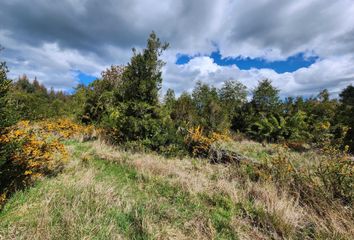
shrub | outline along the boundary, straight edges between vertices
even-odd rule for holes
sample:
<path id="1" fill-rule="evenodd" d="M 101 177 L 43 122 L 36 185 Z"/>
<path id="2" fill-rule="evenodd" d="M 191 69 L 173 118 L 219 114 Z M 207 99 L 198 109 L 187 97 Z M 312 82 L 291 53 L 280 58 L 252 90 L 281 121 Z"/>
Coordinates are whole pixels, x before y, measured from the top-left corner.
<path id="1" fill-rule="evenodd" d="M 0 138 L 0 143 L 4 148 L 6 152 L 1 153 L 8 157 L 0 167 L 0 203 L 6 200 L 6 195 L 31 184 L 36 180 L 44 176 L 56 174 L 61 171 L 65 163 L 68 159 L 68 154 L 63 143 L 60 141 L 94 131 L 92 127 L 83 127 L 76 124 L 67 119 L 57 119 L 59 120 L 35 122 L 22 121 L 10 127 L 6 128 L 4 133 Z"/>
<path id="2" fill-rule="evenodd" d="M 193 127 L 188 130 L 188 134 L 185 138 L 185 143 L 189 151 L 193 156 L 198 157 L 207 157 L 212 144 L 218 141 L 227 141 L 231 140 L 230 136 L 226 133 L 220 133 L 212 132 L 212 133 L 208 135 L 204 135 L 203 128 L 199 126 L 198 126 L 193 128 Z"/>
<path id="3" fill-rule="evenodd" d="M 70 138 L 79 137 L 89 138 L 93 136 L 95 131 L 93 126 L 91 125 L 84 126 L 76 123 L 71 120 L 67 118 L 58 118 L 60 119 L 56 119 L 38 122 L 38 125 L 45 131 L 49 133 L 54 135 L 60 139 L 66 139 Z"/>
<path id="4" fill-rule="evenodd" d="M 63 145 L 57 138 L 53 138 L 44 128 L 41 128 L 30 126 L 29 121 L 22 121 L 7 130 L 7 133 L 0 138 L 0 142 L 4 144 L 10 144 L 12 152 L 8 164 L 17 169 L 17 173 L 20 175 L 28 176 L 27 180 L 35 179 L 43 175 L 46 175 L 60 169 L 63 163 L 67 157 L 67 153 Z"/>
<path id="5" fill-rule="evenodd" d="M 322 161 L 316 173 L 316 174 L 320 179 L 326 192 L 331 194 L 332 198 L 341 200 L 346 204 L 352 204 L 354 201 L 354 193 L 353 189 L 354 185 L 354 160 L 347 154 L 348 146 L 344 152 L 337 149 L 333 147 L 327 147 L 324 151 L 329 157 L 324 161 Z"/>
<path id="6" fill-rule="evenodd" d="M 334 147 L 329 147 L 325 149 L 324 148 L 322 157 L 320 161 L 317 165 L 310 167 L 307 165 L 296 165 L 290 159 L 288 151 L 284 151 L 280 147 L 275 155 L 268 157 L 266 162 L 256 169 L 258 177 L 265 181 L 273 180 L 280 188 L 286 188 L 297 197 L 300 197 L 302 201 L 311 203 L 319 207 L 324 203 L 328 203 L 334 200 L 339 200 L 343 203 L 349 205 L 353 203 L 354 198 L 354 194 L 352 190 L 354 185 L 354 162 L 349 155 Z"/>

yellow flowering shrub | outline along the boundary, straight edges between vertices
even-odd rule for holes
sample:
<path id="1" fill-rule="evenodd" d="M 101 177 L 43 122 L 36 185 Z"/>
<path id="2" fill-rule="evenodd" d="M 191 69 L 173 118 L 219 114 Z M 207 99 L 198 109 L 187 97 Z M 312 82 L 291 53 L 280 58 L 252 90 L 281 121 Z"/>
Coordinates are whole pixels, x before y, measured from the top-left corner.
<path id="1" fill-rule="evenodd" d="M 5 162 L 0 165 L 0 204 L 6 200 L 7 194 L 12 192 L 29 184 L 33 183 L 33 181 L 43 176 L 54 174 L 60 171 L 68 159 L 68 153 L 61 141 L 82 136 L 86 134 L 90 135 L 94 131 L 93 127 L 88 127 L 79 125 L 67 119 L 58 119 L 56 120 L 46 120 L 37 122 L 21 121 L 5 130 L 4 134 L 0 136 L 0 145 L 5 146 L 6 152 L 6 157 Z"/>
<path id="2" fill-rule="evenodd" d="M 193 156 L 203 157 L 207 156 L 212 145 L 214 143 L 218 141 L 227 141 L 231 140 L 230 136 L 227 134 L 218 133 L 214 132 L 206 136 L 203 132 L 203 128 L 199 126 L 198 126 L 194 128 L 190 128 L 187 135 L 185 139 L 185 142 L 191 152 Z"/>
<path id="3" fill-rule="evenodd" d="M 85 135 L 92 135 L 94 131 L 93 125 L 85 126 L 77 124 L 69 119 L 65 118 L 55 120 L 51 121 L 45 121 L 39 122 L 39 124 L 43 129 L 52 134 L 60 138 L 61 139 L 66 139 L 75 137 L 79 137 Z"/>
<path id="4" fill-rule="evenodd" d="M 354 193 L 353 189 L 354 183 L 354 160 L 348 152 L 349 147 L 346 145 L 344 151 L 334 146 L 327 146 L 322 149 L 323 153 L 328 156 L 320 165 L 316 172 L 316 176 L 318 176 L 321 180 L 325 189 L 325 191 L 331 193 L 333 197 L 341 199 L 343 202 L 353 204 L 354 200 Z"/>
<path id="5" fill-rule="evenodd" d="M 335 199 L 339 200 L 348 205 L 353 204 L 354 200 L 354 193 L 353 189 L 354 183 L 354 161 L 348 153 L 335 147 L 328 147 L 322 150 L 320 161 L 312 166 L 300 164 L 296 164 L 290 156 L 291 152 L 278 147 L 276 153 L 271 156 L 267 157 L 265 162 L 258 167 L 254 169 L 254 173 L 257 177 L 267 181 L 271 180 L 281 187 L 286 187 L 293 193 L 303 201 L 331 201 Z"/>
<path id="6" fill-rule="evenodd" d="M 17 168 L 18 171 L 22 171 L 21 174 L 27 176 L 26 180 L 32 180 L 49 173 L 54 172 L 60 169 L 62 165 L 67 159 L 67 152 L 64 146 L 57 137 L 55 137 L 43 126 L 40 123 L 31 125 L 29 121 L 20 121 L 19 123 L 11 127 L 7 131 L 7 133 L 0 137 L 0 143 L 12 145 L 12 152 L 8 160 L 11 165 Z"/>

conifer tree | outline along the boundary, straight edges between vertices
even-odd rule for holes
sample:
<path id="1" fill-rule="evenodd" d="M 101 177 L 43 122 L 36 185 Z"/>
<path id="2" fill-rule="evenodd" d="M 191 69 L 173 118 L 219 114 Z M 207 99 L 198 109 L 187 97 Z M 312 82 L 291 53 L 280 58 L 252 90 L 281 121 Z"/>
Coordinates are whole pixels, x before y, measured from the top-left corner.
<path id="1" fill-rule="evenodd" d="M 8 80 L 7 75 L 8 69 L 5 62 L 0 62 L 0 132 L 2 131 L 3 127 L 5 127 L 9 124 L 7 120 L 6 111 L 7 103 L 6 96 L 9 90 L 10 82 L 10 80 Z M 2 50 L 0 45 L 0 51 Z"/>
<path id="2" fill-rule="evenodd" d="M 279 90 L 273 86 L 271 81 L 267 79 L 260 81 L 258 85 L 253 92 L 253 96 L 252 103 L 256 110 L 256 111 L 260 112 L 264 112 L 270 114 L 278 111 L 281 103 L 279 97 Z"/>
<path id="3" fill-rule="evenodd" d="M 107 124 L 114 129 L 113 134 L 114 141 L 123 142 L 139 141 L 149 148 L 160 147 L 164 130 L 158 96 L 162 81 L 162 73 L 161 69 L 165 63 L 160 58 L 163 51 L 168 47 L 168 43 L 162 43 L 153 31 L 148 39 L 146 48 L 141 53 L 133 48 L 133 56 L 130 62 L 125 68 L 122 77 L 122 86 L 115 92 L 116 97 L 114 106 L 110 111 Z"/>
<path id="4" fill-rule="evenodd" d="M 351 152 L 354 152 L 354 85 L 350 85 L 344 89 L 340 94 L 340 101 L 342 105 L 341 106 L 339 110 L 340 121 L 349 127 L 344 140 L 346 145 L 348 145 Z"/>

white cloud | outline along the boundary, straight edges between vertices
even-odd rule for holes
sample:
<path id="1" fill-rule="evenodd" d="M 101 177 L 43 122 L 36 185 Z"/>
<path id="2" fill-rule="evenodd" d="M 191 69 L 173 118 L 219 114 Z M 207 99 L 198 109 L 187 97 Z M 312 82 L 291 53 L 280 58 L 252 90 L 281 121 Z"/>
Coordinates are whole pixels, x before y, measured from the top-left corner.
<path id="1" fill-rule="evenodd" d="M 219 88 L 224 81 L 230 79 L 239 80 L 251 90 L 257 85 L 258 81 L 268 78 L 272 80 L 274 85 L 281 90 L 282 96 L 293 96 L 302 95 L 310 96 L 316 94 L 324 88 L 328 88 L 335 96 L 345 87 L 350 84 L 354 84 L 354 72 L 351 70 L 354 65 L 354 59 L 348 56 L 319 60 L 308 68 L 301 68 L 294 72 L 290 73 L 288 72 L 280 74 L 271 69 L 260 69 L 240 70 L 236 65 L 228 66 L 219 66 L 209 57 L 202 56 L 196 57 L 186 64 L 182 65 L 167 64 L 164 74 L 165 81 L 164 90 L 171 87 L 179 94 L 184 90 L 191 92 L 196 82 L 200 80 L 211 84 Z"/>
<path id="2" fill-rule="evenodd" d="M 6 51 L 1 54 L 9 64 L 12 78 L 24 73 L 32 77 L 37 76 L 39 80 L 47 85 L 62 89 L 72 88 L 77 82 L 75 69 L 96 76 L 107 66 L 114 64 L 125 64 L 129 59 L 132 47 L 143 47 L 149 32 L 154 29 L 162 39 L 170 42 L 171 48 L 163 57 L 168 62 L 164 70 L 164 90 L 168 87 L 176 88 L 178 92 L 191 89 L 198 79 L 216 85 L 229 78 L 239 79 L 250 87 L 254 87 L 258 80 L 268 77 L 286 94 L 314 94 L 321 88 L 328 88 L 333 92 L 338 92 L 341 87 L 353 82 L 354 76 L 353 60 L 354 56 L 354 4 L 352 0 L 281 0 L 261 0 L 257 1 L 241 0 L 232 1 L 228 0 L 209 1 L 201 0 L 167 0 L 163 1 L 153 0 L 109 0 L 105 1 L 93 0 L 66 0 L 55 2 L 40 0 L 25 1 L 17 0 L 8 1 L 0 0 L 0 43 L 6 47 Z M 203 56 L 209 54 L 218 47 L 223 57 L 233 56 L 265 58 L 269 61 L 283 59 L 300 52 L 304 52 L 309 55 L 316 54 L 320 59 L 310 67 L 291 73 L 278 74 L 270 69 L 261 69 L 241 70 L 234 66 L 217 66 L 210 58 Z M 182 67 L 175 64 L 177 53 L 201 55 Z"/>

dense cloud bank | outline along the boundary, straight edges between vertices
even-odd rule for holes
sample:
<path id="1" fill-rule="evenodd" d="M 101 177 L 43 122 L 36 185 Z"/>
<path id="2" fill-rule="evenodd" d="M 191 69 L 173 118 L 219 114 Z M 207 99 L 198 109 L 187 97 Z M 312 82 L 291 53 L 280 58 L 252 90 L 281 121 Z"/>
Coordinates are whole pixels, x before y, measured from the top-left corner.
<path id="1" fill-rule="evenodd" d="M 167 63 L 164 69 L 164 89 L 171 87 L 179 92 L 191 89 L 196 80 L 202 80 L 218 86 L 225 80 L 232 78 L 240 80 L 251 88 L 262 78 L 271 78 L 285 95 L 305 94 L 310 95 L 323 88 L 328 88 L 333 94 L 354 81 L 354 3 L 350 0 L 317 0 L 281 1 L 271 0 L 251 1 L 241 0 L 233 1 L 223 0 L 217 1 L 189 0 L 179 1 L 170 0 L 162 1 L 146 0 L 142 1 L 120 0 L 121 1 L 75 0 L 52 1 L 38 0 L 26 1 L 16 0 L 8 1 L 0 0 L 0 42 L 6 49 L 2 55 L 9 64 L 12 78 L 24 73 L 32 77 L 36 76 L 42 82 L 57 89 L 69 89 L 78 83 L 77 70 L 97 77 L 103 69 L 111 64 L 125 64 L 129 59 L 132 47 L 142 48 L 150 31 L 155 30 L 162 39 L 168 41 L 172 47 L 163 56 Z M 241 70 L 236 66 L 218 66 L 208 55 L 217 48 L 224 57 L 240 57 L 263 58 L 269 61 L 282 60 L 301 52 L 308 56 L 315 55 L 319 57 L 314 64 L 291 73 L 278 74 L 273 69 L 259 69 Z M 175 65 L 177 53 L 199 55 L 184 65 Z"/>

